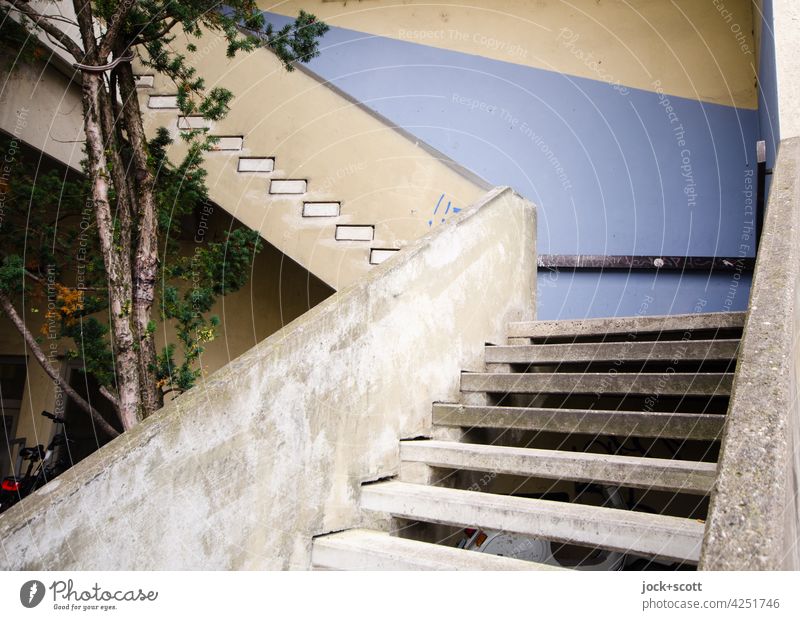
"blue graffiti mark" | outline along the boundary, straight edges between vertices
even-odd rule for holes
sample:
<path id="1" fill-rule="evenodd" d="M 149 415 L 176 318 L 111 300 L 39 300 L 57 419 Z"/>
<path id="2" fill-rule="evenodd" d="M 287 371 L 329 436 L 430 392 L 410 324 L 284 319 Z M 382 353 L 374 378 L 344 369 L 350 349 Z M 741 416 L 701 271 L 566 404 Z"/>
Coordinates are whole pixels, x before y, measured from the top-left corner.
<path id="1" fill-rule="evenodd" d="M 448 201 L 444 214 L 445 215 L 451 212 L 451 208 L 454 215 L 462 211 L 462 209 L 457 207 L 452 207 L 452 201 Z M 445 193 L 442 193 L 439 198 L 433 210 L 432 216 L 436 216 L 441 205 L 445 197 Z M 429 227 L 433 225 L 434 218 L 432 217 L 428 222 Z M 439 223 L 444 223 L 446 220 L 446 218 L 441 218 Z"/>
<path id="2" fill-rule="evenodd" d="M 444 198 L 445 194 L 443 193 L 440 197 L 434 209 L 433 213 L 435 216 L 441 203 Z"/>

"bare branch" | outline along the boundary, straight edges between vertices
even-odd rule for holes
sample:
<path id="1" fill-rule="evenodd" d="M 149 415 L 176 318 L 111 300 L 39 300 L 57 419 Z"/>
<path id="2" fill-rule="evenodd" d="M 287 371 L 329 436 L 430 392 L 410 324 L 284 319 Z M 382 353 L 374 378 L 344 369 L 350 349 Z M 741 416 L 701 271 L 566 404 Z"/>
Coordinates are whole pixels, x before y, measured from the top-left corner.
<path id="1" fill-rule="evenodd" d="M 51 36 L 64 46 L 64 48 L 78 61 L 85 59 L 85 53 L 75 41 L 59 28 L 55 26 L 51 17 L 36 12 L 23 0 L 8 0 L 17 10 L 28 18 L 39 28 Z"/>
<path id="2" fill-rule="evenodd" d="M 36 359 L 45 371 L 51 378 L 66 394 L 75 404 L 91 416 L 95 424 L 109 436 L 115 437 L 120 434 L 84 399 L 76 392 L 52 366 L 30 331 L 20 317 L 6 293 L 0 291 L 0 306 L 18 330 Z"/>
<path id="3" fill-rule="evenodd" d="M 179 23 L 179 19 L 173 18 L 158 32 L 148 37 L 138 37 L 135 39 L 133 44 L 136 45 L 143 44 L 154 41 L 163 37 L 167 35 L 171 31 L 173 27 Z"/>
<path id="4" fill-rule="evenodd" d="M 124 426 L 124 420 L 121 413 L 121 407 L 118 399 L 105 385 L 101 385 L 99 389 L 100 394 L 106 398 L 110 402 L 114 409 L 117 416 L 120 421 Z"/>
<path id="5" fill-rule="evenodd" d="M 119 402 L 116 396 L 105 386 L 100 386 L 99 390 L 102 395 L 113 405 L 118 413 L 120 407 Z"/>
<path id="6" fill-rule="evenodd" d="M 130 12 L 136 4 L 135 0 L 124 0 L 119 5 L 117 9 L 110 19 L 107 30 L 100 42 L 98 55 L 100 60 L 107 58 L 112 51 L 117 47 L 117 39 L 124 24 Z"/>

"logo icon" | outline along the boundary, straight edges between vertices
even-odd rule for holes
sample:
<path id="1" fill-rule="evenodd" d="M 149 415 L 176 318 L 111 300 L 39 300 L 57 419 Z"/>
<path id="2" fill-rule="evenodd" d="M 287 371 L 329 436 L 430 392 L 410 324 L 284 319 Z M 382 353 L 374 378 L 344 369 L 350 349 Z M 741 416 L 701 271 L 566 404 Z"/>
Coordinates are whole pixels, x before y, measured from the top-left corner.
<path id="1" fill-rule="evenodd" d="M 43 600 L 45 593 L 45 586 L 41 581 L 35 580 L 30 580 L 22 585 L 20 592 L 20 600 L 22 605 L 27 608 L 34 608 Z"/>

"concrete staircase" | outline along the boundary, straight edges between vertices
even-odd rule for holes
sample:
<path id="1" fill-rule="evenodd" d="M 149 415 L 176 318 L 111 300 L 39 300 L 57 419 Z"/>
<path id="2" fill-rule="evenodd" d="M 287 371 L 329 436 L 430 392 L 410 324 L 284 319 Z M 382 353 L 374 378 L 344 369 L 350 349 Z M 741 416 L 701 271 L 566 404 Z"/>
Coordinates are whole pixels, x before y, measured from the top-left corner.
<path id="1" fill-rule="evenodd" d="M 311 560 L 317 569 L 442 569 L 531 570 L 563 567 L 586 568 L 599 551 L 624 553 L 626 568 L 687 568 L 699 563 L 709 494 L 715 482 L 717 457 L 744 320 L 743 312 L 654 317 L 513 323 L 508 326 L 508 345 L 485 347 L 486 372 L 461 373 L 461 403 L 434 403 L 431 438 L 416 438 L 401 442 L 399 476 L 362 485 L 361 506 L 366 521 L 377 528 L 352 530 L 316 537 Z M 553 557 L 568 558 L 542 564 L 455 548 L 465 528 L 506 532 L 549 542 Z M 609 491 L 625 499 L 623 505 L 608 501 Z"/>
<path id="2" fill-rule="evenodd" d="M 236 158 L 236 172 L 246 183 L 261 178 L 266 182 L 263 202 L 289 201 L 292 209 L 298 207 L 300 219 L 292 218 L 295 223 L 287 226 L 306 231 L 316 238 L 320 233 L 319 222 L 327 222 L 329 230 L 326 235 L 338 242 L 359 242 L 370 250 L 360 258 L 370 265 L 380 264 L 398 250 L 397 248 L 370 247 L 374 240 L 375 228 L 374 223 L 354 225 L 341 222 L 341 200 L 306 200 L 311 193 L 308 178 L 285 178 L 285 172 L 276 167 L 276 157 L 272 155 L 244 155 L 251 152 L 245 147 L 245 135 L 226 135 L 218 133 L 213 123 L 200 116 L 181 116 L 178 112 L 178 99 L 176 94 L 148 94 L 152 90 L 158 88 L 165 89 L 172 88 L 161 75 L 141 75 L 136 78 L 144 110 L 148 111 L 149 128 L 159 125 L 185 130 L 204 129 L 217 140 L 214 152 Z M 260 222 L 248 222 L 255 228 Z M 290 203 L 297 201 L 297 206 Z"/>
<path id="3" fill-rule="evenodd" d="M 270 51 L 262 49 L 230 59 L 223 38 L 207 33 L 202 48 L 190 52 L 183 34 L 172 45 L 183 50 L 210 88 L 224 87 L 236 95 L 226 118 L 212 122 L 200 116 L 183 116 L 178 108 L 177 85 L 138 60 L 134 62 L 140 105 L 144 113 L 145 132 L 151 137 L 159 127 L 165 127 L 176 141 L 167 151 L 173 161 L 180 161 L 187 149 L 179 135 L 186 130 L 200 129 L 217 138 L 216 149 L 204 158 L 210 199 L 296 262 L 336 290 L 353 283 L 407 245 L 481 197 L 491 186 L 438 152 L 410 136 L 302 66 L 290 74 Z"/>

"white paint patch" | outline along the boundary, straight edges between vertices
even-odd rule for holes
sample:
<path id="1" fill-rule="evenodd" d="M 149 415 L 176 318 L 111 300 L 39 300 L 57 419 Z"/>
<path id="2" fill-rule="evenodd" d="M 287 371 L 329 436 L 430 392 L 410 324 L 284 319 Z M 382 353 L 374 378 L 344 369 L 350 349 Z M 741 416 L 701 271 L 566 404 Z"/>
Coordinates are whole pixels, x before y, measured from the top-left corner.
<path id="1" fill-rule="evenodd" d="M 200 116 L 179 116 L 178 121 L 178 128 L 182 130 L 203 129 L 210 129 L 212 125 L 211 121 Z"/>
<path id="2" fill-rule="evenodd" d="M 303 206 L 302 217 L 338 217 L 340 214 L 340 202 L 306 202 Z"/>
<path id="3" fill-rule="evenodd" d="M 237 151 L 242 149 L 243 145 L 243 136 L 216 136 L 218 141 L 212 148 L 213 151 Z"/>
<path id="4" fill-rule="evenodd" d="M 340 241 L 348 240 L 355 241 L 372 241 L 374 237 L 374 227 L 369 225 L 339 225 L 336 227 L 335 240 Z"/>
<path id="5" fill-rule="evenodd" d="M 307 184 L 307 180 L 281 180 L 273 179 L 270 183 L 269 194 L 302 194 L 306 192 Z"/>
<path id="6" fill-rule="evenodd" d="M 238 163 L 238 172 L 263 172 L 268 173 L 274 171 L 274 158 L 270 157 L 240 157 Z"/>
<path id="7" fill-rule="evenodd" d="M 152 109 L 174 109 L 178 108 L 177 95 L 151 95 L 148 100 L 148 107 Z"/>
<path id="8" fill-rule="evenodd" d="M 150 75 L 134 75 L 135 84 L 137 88 L 152 88 L 154 85 L 154 75 L 150 74 Z"/>
<path id="9" fill-rule="evenodd" d="M 386 249 L 372 248 L 370 251 L 370 256 L 369 260 L 370 264 L 376 265 L 380 264 L 395 254 L 400 250 L 394 249 Z"/>

